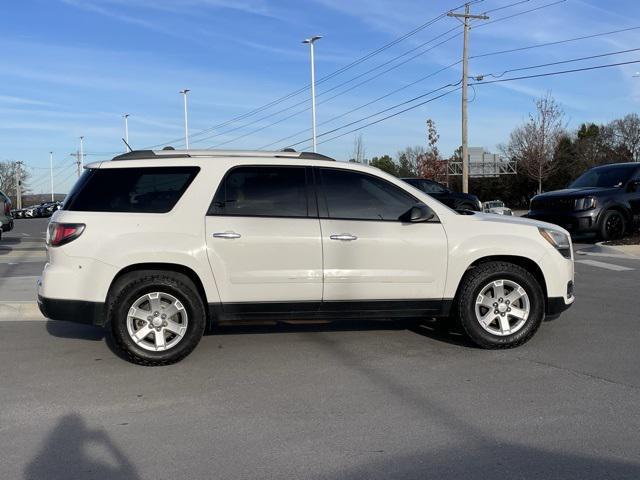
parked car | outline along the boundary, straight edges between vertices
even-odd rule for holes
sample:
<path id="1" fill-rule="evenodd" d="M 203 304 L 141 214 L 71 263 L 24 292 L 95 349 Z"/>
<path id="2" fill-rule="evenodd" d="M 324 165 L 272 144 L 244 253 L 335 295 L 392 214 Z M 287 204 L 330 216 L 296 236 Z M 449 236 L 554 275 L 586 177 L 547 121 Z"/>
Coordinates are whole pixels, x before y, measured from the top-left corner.
<path id="1" fill-rule="evenodd" d="M 0 191 L 0 239 L 3 232 L 7 232 L 12 230 L 14 225 L 12 214 L 11 216 L 12 204 L 10 199 L 7 195 Z"/>
<path id="2" fill-rule="evenodd" d="M 483 212 L 496 214 L 503 215 L 509 215 L 509 216 L 513 215 L 512 210 L 506 207 L 503 201 L 497 200 L 492 201 L 483 202 Z"/>
<path id="3" fill-rule="evenodd" d="M 463 210 L 482 211 L 482 204 L 476 195 L 456 192 L 441 184 L 431 180 L 419 178 L 403 178 L 404 181 L 417 188 L 455 210 Z"/>
<path id="4" fill-rule="evenodd" d="M 48 262 L 38 282 L 38 303 L 47 318 L 100 325 L 110 330 L 117 346 L 134 362 L 156 366 L 178 361 L 193 351 L 205 331 L 222 321 L 381 318 L 428 318 L 454 315 L 471 340 L 483 348 L 518 347 L 532 337 L 545 317 L 555 317 L 572 304 L 574 272 L 572 247 L 568 232 L 554 225 L 515 217 L 458 214 L 417 188 L 375 168 L 355 163 L 337 162 L 320 154 L 291 152 L 177 151 L 134 151 L 107 161 L 90 164 L 67 197 L 63 209 L 52 215 L 47 234 Z"/>
<path id="5" fill-rule="evenodd" d="M 61 208 L 61 202 L 53 201 L 55 202 L 45 202 L 38 206 L 35 212 L 35 217 L 49 217 L 56 211 Z"/>
<path id="6" fill-rule="evenodd" d="M 536 196 L 531 200 L 528 218 L 541 220 L 559 225 L 574 234 L 584 234 L 595 235 L 604 240 L 620 238 L 640 224 L 640 163 L 622 163 L 596 167 L 589 170 L 572 182 L 567 189 L 548 192 Z"/>

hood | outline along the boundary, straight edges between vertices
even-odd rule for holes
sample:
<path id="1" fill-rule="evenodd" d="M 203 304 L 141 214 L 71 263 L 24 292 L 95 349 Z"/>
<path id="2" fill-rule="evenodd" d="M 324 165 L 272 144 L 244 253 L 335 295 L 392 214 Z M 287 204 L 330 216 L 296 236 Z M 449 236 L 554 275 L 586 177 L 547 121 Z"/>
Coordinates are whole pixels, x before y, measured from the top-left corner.
<path id="1" fill-rule="evenodd" d="M 481 213 L 479 212 L 472 216 L 476 221 L 483 221 L 495 223 L 517 225 L 523 225 L 538 228 L 546 228 L 561 231 L 569 236 L 569 232 L 557 225 L 537 220 L 514 216 L 507 216 L 488 213 Z"/>
<path id="2" fill-rule="evenodd" d="M 591 195 L 597 196 L 598 194 L 607 193 L 614 191 L 620 191 L 620 188 L 612 187 L 584 187 L 582 188 L 570 188 L 542 193 L 532 198 L 535 199 L 567 198 L 578 198 Z"/>

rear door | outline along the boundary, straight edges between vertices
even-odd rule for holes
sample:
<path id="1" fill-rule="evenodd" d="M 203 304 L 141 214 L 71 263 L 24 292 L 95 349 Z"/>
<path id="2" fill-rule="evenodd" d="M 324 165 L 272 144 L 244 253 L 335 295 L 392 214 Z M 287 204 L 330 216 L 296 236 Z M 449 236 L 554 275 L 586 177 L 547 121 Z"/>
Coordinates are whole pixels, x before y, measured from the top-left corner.
<path id="1" fill-rule="evenodd" d="M 404 223 L 397 219 L 419 201 L 402 188 L 376 176 L 352 170 L 329 168 L 319 168 L 318 173 L 320 188 L 318 194 L 324 254 L 324 303 L 351 300 L 361 302 L 367 300 L 390 301 L 390 305 L 402 306 L 415 300 L 440 302 L 443 294 L 447 263 L 447 238 L 440 222 Z"/>
<path id="2" fill-rule="evenodd" d="M 308 179 L 312 173 L 310 168 L 302 166 L 283 166 L 248 165 L 231 168 L 226 174 L 218 188 L 206 218 L 206 240 L 209 258 L 223 306 L 224 311 L 232 313 L 301 310 L 316 310 L 322 297 L 322 246 L 315 197 L 310 194 Z"/>

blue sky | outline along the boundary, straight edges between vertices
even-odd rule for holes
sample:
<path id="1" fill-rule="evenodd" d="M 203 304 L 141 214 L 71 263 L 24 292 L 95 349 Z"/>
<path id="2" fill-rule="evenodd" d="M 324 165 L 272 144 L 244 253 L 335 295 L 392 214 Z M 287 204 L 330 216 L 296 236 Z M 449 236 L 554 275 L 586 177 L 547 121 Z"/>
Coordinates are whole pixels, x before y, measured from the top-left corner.
<path id="1" fill-rule="evenodd" d="M 23 160 L 32 171 L 32 191 L 48 191 L 48 151 L 54 151 L 56 192 L 67 191 L 74 179 L 71 153 L 78 148 L 78 137 L 84 135 L 87 160 L 109 159 L 112 152 L 123 151 L 123 113 L 130 113 L 130 142 L 135 149 L 173 140 L 183 135 L 181 88 L 190 88 L 189 107 L 191 133 L 220 124 L 309 84 L 308 48 L 299 41 L 313 33 L 325 36 L 317 43 L 316 66 L 318 79 L 389 42 L 459 3 L 453 0 L 181 0 L 26 0 L 5 3 L 0 20 L 0 122 L 1 160 Z M 640 108 L 640 78 L 633 77 L 640 63 L 583 73 L 478 86 L 470 94 L 470 145 L 495 150 L 532 109 L 534 98 L 550 90 L 564 108 L 570 129 L 583 121 L 606 122 Z M 640 3 L 636 0 L 568 0 L 556 5 L 471 30 L 470 56 L 640 25 Z M 407 146 L 426 144 L 425 119 L 433 118 L 440 133 L 440 150 L 448 156 L 459 143 L 460 99 L 457 92 L 361 131 L 368 156 L 392 154 Z M 318 106 L 318 122 L 324 122 L 455 62 L 461 56 L 462 38 L 457 36 L 382 76 Z M 640 29 L 561 45 L 471 59 L 470 74 L 475 75 L 640 47 Z M 223 148 L 257 148 L 310 127 L 308 111 L 240 139 L 234 139 L 308 106 L 303 104 L 277 116 L 271 114 L 309 98 L 307 91 L 269 110 L 195 138 L 191 147 L 208 147 L 232 140 Z M 319 102 L 359 82 L 350 83 L 323 96 L 322 92 L 380 65 L 404 53 L 456 26 L 456 19 L 446 18 L 318 86 Z M 460 69 L 456 65 L 365 108 L 319 127 L 319 134 L 460 79 Z M 640 59 L 640 51 L 524 72 L 528 74 Z M 353 150 L 354 133 L 320 145 L 319 151 L 345 160 Z M 550 3 L 554 0 L 532 0 L 490 14 L 492 20 Z M 510 4 L 517 0 L 485 0 L 472 7 L 478 13 Z M 308 131 L 287 142 L 298 142 L 309 137 Z M 434 44 L 458 34 L 457 29 Z M 244 126 L 269 114 L 269 119 Z M 358 79 L 368 79 L 381 69 Z"/>

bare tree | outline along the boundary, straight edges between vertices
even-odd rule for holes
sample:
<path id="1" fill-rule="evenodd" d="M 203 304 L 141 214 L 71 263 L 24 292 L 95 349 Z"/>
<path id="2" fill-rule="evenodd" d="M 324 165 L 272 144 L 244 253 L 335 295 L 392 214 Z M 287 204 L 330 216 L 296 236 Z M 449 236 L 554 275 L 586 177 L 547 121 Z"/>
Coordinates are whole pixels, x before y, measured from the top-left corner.
<path id="1" fill-rule="evenodd" d="M 14 205 L 16 204 L 16 171 L 17 167 L 16 162 L 2 161 L 0 164 L 0 190 L 7 194 L 13 199 Z M 24 167 L 20 170 L 21 174 L 22 192 L 27 194 L 27 188 L 26 183 L 29 177 L 29 173 Z"/>
<path id="2" fill-rule="evenodd" d="M 419 165 L 421 157 L 425 154 L 426 150 L 423 146 L 416 146 L 412 147 L 408 147 L 398 153 L 398 177 L 416 177 L 419 173 Z"/>
<path id="3" fill-rule="evenodd" d="M 518 162 L 518 170 L 538 183 L 538 193 L 542 192 L 542 182 L 551 175 L 556 165 L 554 161 L 554 153 L 562 136 L 565 132 L 564 123 L 564 112 L 549 93 L 535 101 L 536 111 L 529 115 L 527 122 L 513 131 L 510 136 L 509 143 L 502 148 L 504 154 Z"/>
<path id="4" fill-rule="evenodd" d="M 640 162 L 640 118 L 636 113 L 632 113 L 625 116 L 624 118 L 613 121 L 610 125 L 618 144 L 624 152 L 627 152 L 629 161 Z"/>
<path id="5" fill-rule="evenodd" d="M 364 145 L 363 138 L 362 134 L 357 134 L 354 138 L 354 143 L 352 156 L 351 161 L 358 163 L 366 163 L 366 153 Z"/>

